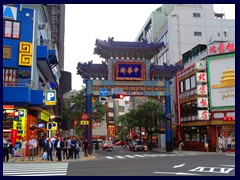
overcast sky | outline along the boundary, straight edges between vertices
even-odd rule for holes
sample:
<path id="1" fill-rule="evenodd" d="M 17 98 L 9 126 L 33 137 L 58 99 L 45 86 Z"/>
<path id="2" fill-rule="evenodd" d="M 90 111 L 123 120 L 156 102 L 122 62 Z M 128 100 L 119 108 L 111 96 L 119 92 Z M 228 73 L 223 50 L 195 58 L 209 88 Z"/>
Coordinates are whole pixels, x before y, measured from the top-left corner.
<path id="1" fill-rule="evenodd" d="M 81 75 L 76 75 L 77 71 L 76 67 L 77 67 L 78 62 L 87 62 L 93 59 L 93 63 L 101 63 L 102 60 L 104 60 L 97 55 L 93 53 L 95 46 L 95 42 L 97 38 L 102 40 L 106 40 L 110 37 L 114 37 L 114 41 L 134 41 L 144 24 L 152 12 L 162 5 L 160 4 L 111 4 L 66 4 L 65 29 L 65 59 L 64 70 L 72 73 L 72 89 L 81 90 L 83 85 Z M 227 5 L 219 4 L 214 6 L 214 12 L 221 12 L 225 13 L 225 19 L 235 19 L 235 5 Z"/>

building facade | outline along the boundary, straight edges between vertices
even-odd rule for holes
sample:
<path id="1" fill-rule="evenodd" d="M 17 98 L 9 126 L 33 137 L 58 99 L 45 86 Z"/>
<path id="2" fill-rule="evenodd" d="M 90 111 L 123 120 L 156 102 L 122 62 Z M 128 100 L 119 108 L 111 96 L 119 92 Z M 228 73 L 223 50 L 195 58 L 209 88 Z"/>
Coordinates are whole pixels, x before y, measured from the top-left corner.
<path id="1" fill-rule="evenodd" d="M 152 12 L 140 31 L 135 40 L 138 41 L 146 40 L 150 43 L 151 42 L 164 42 L 165 45 L 158 54 L 151 59 L 154 64 L 159 65 L 167 64 L 168 65 L 186 61 L 182 55 L 194 47 L 200 44 L 206 45 L 214 41 L 235 41 L 235 20 L 225 19 L 224 13 L 215 13 L 214 11 L 213 4 L 165 4 Z M 176 89 L 175 76 L 172 80 L 173 82 L 171 86 L 172 101 L 171 105 L 172 113 L 175 115 L 173 119 L 173 125 L 177 123 L 177 108 Z"/>
<path id="2" fill-rule="evenodd" d="M 198 45 L 182 55 L 187 61 L 183 64 L 185 68 L 181 72 L 177 73 L 176 82 L 177 86 L 178 126 L 178 139 L 184 140 L 184 149 L 189 150 L 194 150 L 205 151 L 204 142 L 205 140 L 204 135 L 209 136 L 209 151 L 218 151 L 218 137 L 222 134 L 226 140 L 229 135 L 232 139 L 232 150 L 235 150 L 235 64 L 235 42 L 215 42 L 207 46 L 205 45 Z"/>
<path id="3" fill-rule="evenodd" d="M 53 4 L 3 4 L 3 31 L 4 29 L 3 39 L 3 109 L 6 114 L 6 120 L 3 124 L 3 132 L 7 134 L 15 144 L 20 141 L 24 136 L 28 140 L 32 134 L 37 140 L 43 136 L 50 136 L 58 131 L 53 132 L 47 124 L 54 119 L 49 117 L 59 116 L 58 107 L 58 90 L 60 83 L 61 71 L 64 67 L 64 33 L 65 5 Z"/>

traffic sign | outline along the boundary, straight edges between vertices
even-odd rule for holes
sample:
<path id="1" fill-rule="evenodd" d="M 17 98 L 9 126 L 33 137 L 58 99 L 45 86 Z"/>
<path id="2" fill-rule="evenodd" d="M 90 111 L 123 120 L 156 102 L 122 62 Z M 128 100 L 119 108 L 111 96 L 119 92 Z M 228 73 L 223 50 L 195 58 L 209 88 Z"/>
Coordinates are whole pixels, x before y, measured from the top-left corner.
<path id="1" fill-rule="evenodd" d="M 82 120 L 84 120 L 88 119 L 88 114 L 84 113 L 83 113 L 81 117 Z"/>
<path id="2" fill-rule="evenodd" d="M 123 93 L 123 89 L 121 88 L 112 88 L 111 91 L 112 94 L 119 94 Z"/>
<path id="3" fill-rule="evenodd" d="M 82 125 L 89 125 L 89 121 L 87 120 L 81 120 L 80 123 Z"/>
<path id="4" fill-rule="evenodd" d="M 108 91 L 107 88 L 101 88 L 99 92 L 100 96 L 102 97 L 106 97 L 108 95 Z"/>

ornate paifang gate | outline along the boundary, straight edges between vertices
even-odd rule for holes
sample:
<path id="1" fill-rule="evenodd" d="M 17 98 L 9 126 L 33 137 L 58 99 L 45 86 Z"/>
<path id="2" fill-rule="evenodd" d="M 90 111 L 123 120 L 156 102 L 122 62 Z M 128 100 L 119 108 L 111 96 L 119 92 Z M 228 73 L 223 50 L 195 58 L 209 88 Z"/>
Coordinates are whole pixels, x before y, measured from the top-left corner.
<path id="1" fill-rule="evenodd" d="M 108 88 L 108 95 L 111 96 L 111 88 L 119 88 L 123 89 L 123 93 L 128 96 L 160 96 L 165 97 L 165 115 L 171 114 L 171 107 L 170 90 L 171 80 L 176 74 L 176 72 L 180 70 L 179 66 L 168 65 L 159 66 L 151 63 L 151 59 L 164 47 L 164 43 L 154 43 L 148 44 L 146 41 L 142 42 L 127 42 L 113 41 L 113 38 L 104 41 L 97 39 L 95 46 L 94 53 L 105 59 L 105 61 L 100 64 L 93 64 L 92 62 L 84 63 L 79 62 L 77 67 L 78 71 L 77 73 L 83 77 L 86 84 L 86 96 L 87 106 L 86 113 L 90 114 L 91 105 L 91 101 L 90 95 L 99 95 L 99 90 L 102 88 Z M 166 142 L 166 151 L 172 151 L 172 131 L 170 118 L 166 116 L 165 120 Z"/>

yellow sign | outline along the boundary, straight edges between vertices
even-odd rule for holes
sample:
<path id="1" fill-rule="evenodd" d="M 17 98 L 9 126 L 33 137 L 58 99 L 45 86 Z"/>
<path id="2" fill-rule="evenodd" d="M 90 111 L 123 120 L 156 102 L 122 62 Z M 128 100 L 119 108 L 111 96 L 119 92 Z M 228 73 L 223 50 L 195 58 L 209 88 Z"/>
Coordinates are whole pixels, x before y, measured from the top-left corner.
<path id="1" fill-rule="evenodd" d="M 26 42 L 20 42 L 19 47 L 19 65 L 26 66 L 32 66 L 32 43 Z"/>
<path id="2" fill-rule="evenodd" d="M 50 116 L 43 112 L 41 112 L 40 117 L 40 119 L 45 121 L 48 122 L 49 120 L 49 118 Z"/>
<path id="3" fill-rule="evenodd" d="M 89 121 L 87 120 L 81 120 L 80 123 L 82 125 L 89 125 Z"/>
<path id="4" fill-rule="evenodd" d="M 18 136 L 20 136 L 25 137 L 26 135 L 26 131 L 27 115 L 27 110 L 25 109 L 18 109 L 19 115 L 19 120 L 16 121 L 15 119 L 13 122 L 13 129 L 18 130 Z"/>
<path id="5" fill-rule="evenodd" d="M 49 122 L 51 123 L 47 123 L 47 130 L 53 130 L 54 131 L 58 129 L 58 126 L 56 122 Z"/>

